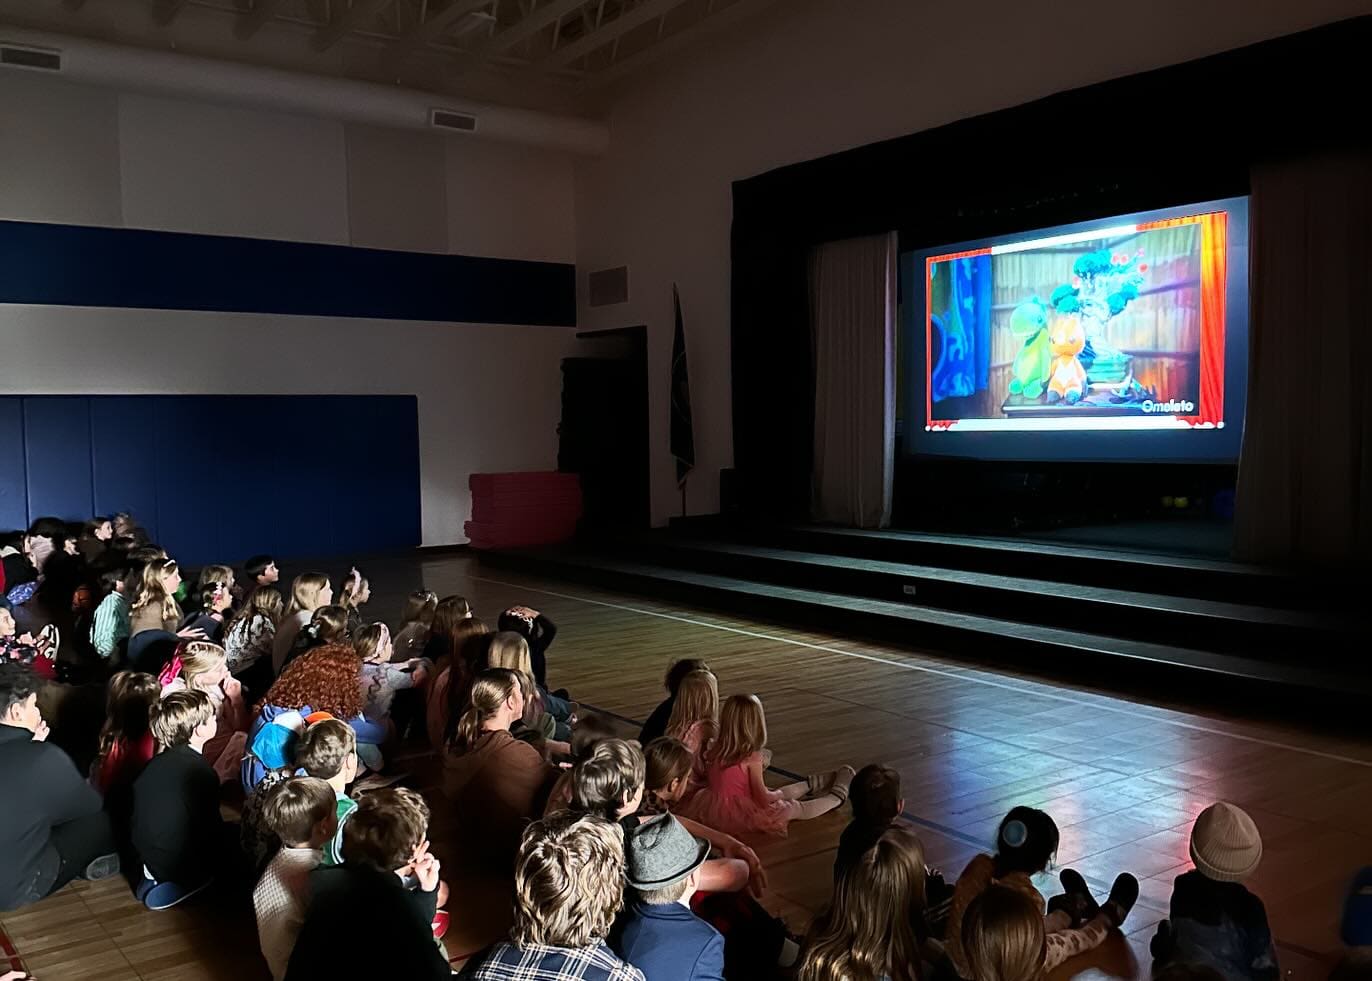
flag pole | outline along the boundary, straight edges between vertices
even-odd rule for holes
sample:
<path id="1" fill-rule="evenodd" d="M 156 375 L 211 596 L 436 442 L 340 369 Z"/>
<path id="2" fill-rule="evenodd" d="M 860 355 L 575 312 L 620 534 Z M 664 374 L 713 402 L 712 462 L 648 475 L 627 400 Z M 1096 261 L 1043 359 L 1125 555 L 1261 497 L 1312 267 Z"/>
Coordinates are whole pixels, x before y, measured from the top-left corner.
<path id="1" fill-rule="evenodd" d="M 681 515 L 683 519 L 686 517 L 687 513 L 686 479 L 684 479 L 680 482 L 681 500 Z"/>

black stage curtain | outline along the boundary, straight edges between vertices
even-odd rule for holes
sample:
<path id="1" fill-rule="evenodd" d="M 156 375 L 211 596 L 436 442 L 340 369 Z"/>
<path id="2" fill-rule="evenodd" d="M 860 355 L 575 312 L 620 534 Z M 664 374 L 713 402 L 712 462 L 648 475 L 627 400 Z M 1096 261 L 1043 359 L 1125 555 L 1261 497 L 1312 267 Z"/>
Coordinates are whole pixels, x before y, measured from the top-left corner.
<path id="1" fill-rule="evenodd" d="M 1365 63 L 1372 46 L 1372 15 L 1342 22 L 1207 58 L 1061 93 L 1035 102 L 780 169 L 733 184 L 731 317 L 734 449 L 741 505 L 755 515 L 804 521 L 810 500 L 814 428 L 814 377 L 807 311 L 807 256 L 813 245 L 900 228 L 902 248 L 931 246 L 1116 214 L 1249 193 L 1251 167 L 1266 160 L 1357 144 L 1370 138 L 1357 97 L 1365 85 Z M 1096 148 L 1087 140 L 1067 154 L 1023 149 L 1054 145 L 1051 135 L 1077 119 L 1135 119 L 1118 137 L 1128 148 L 1120 153 L 1106 133 Z M 1148 129 L 1160 106 L 1170 109 L 1152 141 Z"/>

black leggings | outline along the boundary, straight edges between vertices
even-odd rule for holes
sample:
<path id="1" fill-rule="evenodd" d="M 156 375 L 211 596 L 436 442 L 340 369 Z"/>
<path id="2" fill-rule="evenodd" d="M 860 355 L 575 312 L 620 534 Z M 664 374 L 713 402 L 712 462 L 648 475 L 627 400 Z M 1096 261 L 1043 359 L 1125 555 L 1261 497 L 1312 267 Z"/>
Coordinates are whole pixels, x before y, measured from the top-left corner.
<path id="1" fill-rule="evenodd" d="M 117 850 L 108 815 L 103 810 L 52 828 L 50 840 L 60 857 L 60 866 L 56 879 L 46 895 L 52 894 L 77 877 L 83 875 L 90 863 L 100 857 L 112 854 Z"/>

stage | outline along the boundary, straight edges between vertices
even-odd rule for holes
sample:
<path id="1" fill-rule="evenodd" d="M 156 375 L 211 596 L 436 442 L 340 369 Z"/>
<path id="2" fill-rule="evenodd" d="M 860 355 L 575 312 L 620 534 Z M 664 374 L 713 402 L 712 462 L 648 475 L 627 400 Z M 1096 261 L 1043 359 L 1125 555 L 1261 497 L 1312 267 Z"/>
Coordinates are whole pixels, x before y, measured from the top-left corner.
<path id="1" fill-rule="evenodd" d="M 1360 661 L 1351 584 L 1336 577 L 1316 577 L 1245 565 L 1217 558 L 1103 543 L 1138 536 L 1140 528 L 1088 527 L 1001 537 L 844 529 L 809 525 L 767 525 L 698 517 L 646 534 L 587 536 L 567 546 L 482 553 L 482 563 L 877 640 L 1046 674 L 1056 680 L 1110 686 L 1127 691 L 1166 690 L 1181 679 L 1224 700 L 1256 695 L 1286 697 L 1296 688 L 1324 696 L 1364 696 L 1372 690 Z M 1186 542 L 1185 529 L 1174 525 L 1158 537 L 1165 543 Z M 1212 540 L 1197 535 L 1197 551 L 1214 550 Z"/>

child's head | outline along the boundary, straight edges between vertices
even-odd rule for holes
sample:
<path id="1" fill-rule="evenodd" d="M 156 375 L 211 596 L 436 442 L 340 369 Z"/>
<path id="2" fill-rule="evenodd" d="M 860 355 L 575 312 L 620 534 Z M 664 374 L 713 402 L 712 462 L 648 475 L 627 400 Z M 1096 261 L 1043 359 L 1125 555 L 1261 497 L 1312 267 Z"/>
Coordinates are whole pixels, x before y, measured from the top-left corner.
<path id="1" fill-rule="evenodd" d="M 703 723 L 708 730 L 707 737 L 712 737 L 718 724 L 720 708 L 716 676 L 708 671 L 693 671 L 682 678 L 678 686 L 673 706 L 666 729 L 666 734 L 680 739 L 684 738 L 694 723 Z"/>
<path id="2" fill-rule="evenodd" d="M 111 521 L 115 534 L 122 536 L 132 536 L 137 531 L 138 527 L 136 520 L 130 512 L 122 511 L 115 514 Z"/>
<path id="3" fill-rule="evenodd" d="M 1262 857 L 1263 847 L 1261 836 L 1255 822 L 1245 811 L 1231 803 L 1220 801 L 1209 806 L 1197 817 L 1193 825 L 1190 843 L 1190 853 L 1197 870 L 1211 880 L 1222 882 L 1243 882 L 1255 871 Z"/>
<path id="4" fill-rule="evenodd" d="M 347 723 L 335 718 L 318 721 L 307 727 L 298 739 L 295 749 L 296 764 L 310 776 L 330 782 L 342 776 L 344 784 L 349 783 L 356 772 L 357 761 L 356 754 L 357 741 L 354 731 Z"/>
<path id="5" fill-rule="evenodd" d="M 229 674 L 226 661 L 226 652 L 222 646 L 206 641 L 187 641 L 181 645 L 179 655 L 181 662 L 180 676 L 189 688 L 204 691 L 208 691 L 218 686 Z"/>
<path id="6" fill-rule="evenodd" d="M 386 663 L 390 661 L 394 651 L 390 630 L 386 624 L 380 622 L 364 625 L 353 639 L 355 650 L 364 662 L 377 663 Z"/>
<path id="7" fill-rule="evenodd" d="M 340 589 L 338 600 L 338 605 L 346 610 L 359 608 L 369 601 L 371 593 L 369 581 L 354 568 L 345 579 Z"/>
<path id="8" fill-rule="evenodd" d="M 1045 932 L 1042 912 L 1030 898 L 1020 891 L 993 883 L 972 902 L 963 916 L 961 940 L 972 975 L 979 981 L 1034 981 L 1041 976 L 1045 957 Z"/>
<path id="9" fill-rule="evenodd" d="M 765 748 L 767 741 L 765 716 L 760 699 L 754 695 L 734 695 L 727 698 L 721 706 L 719 721 L 719 734 L 709 753 L 710 760 L 722 766 L 729 766 L 740 762 Z"/>
<path id="10" fill-rule="evenodd" d="M 597 744 L 606 739 L 614 738 L 615 730 L 609 717 L 593 712 L 588 712 L 580 717 L 572 731 L 570 739 L 571 756 L 575 762 L 586 759 Z"/>
<path id="11" fill-rule="evenodd" d="M 42 684 L 30 667 L 17 661 L 0 658 L 0 722 L 34 731 L 43 719 L 37 705 L 37 695 Z"/>
<path id="12" fill-rule="evenodd" d="M 347 638 L 347 612 L 343 607 L 335 605 L 324 605 L 314 610 L 308 628 L 318 642 L 324 644 L 345 642 Z"/>
<path id="13" fill-rule="evenodd" d="M 231 582 L 220 580 L 214 580 L 201 585 L 199 593 L 199 601 L 201 609 L 208 613 L 225 613 L 233 605 L 232 586 Z"/>
<path id="14" fill-rule="evenodd" d="M 458 624 L 472 615 L 470 606 L 464 597 L 453 595 L 444 598 L 437 603 L 430 628 L 434 634 L 441 637 L 453 637 Z"/>
<path id="15" fill-rule="evenodd" d="M 290 778 L 272 787 L 263 805 L 263 818 L 266 825 L 288 847 L 320 847 L 335 835 L 338 823 L 335 791 L 328 783 L 320 779 L 306 776 Z"/>
<path id="16" fill-rule="evenodd" d="M 9 609 L 5 607 L 0 607 L 0 637 L 10 637 L 15 635 L 17 628 L 16 623 Z"/>
<path id="17" fill-rule="evenodd" d="M 149 708 L 149 726 L 159 752 L 179 746 L 191 745 L 197 749 L 214 736 L 217 728 L 212 700 L 202 691 L 188 689 L 170 692 Z"/>
<path id="18" fill-rule="evenodd" d="M 135 608 L 151 607 L 158 610 L 165 619 L 180 618 L 180 609 L 173 597 L 182 582 L 178 564 L 172 559 L 153 559 L 143 567 L 138 595 L 134 604 Z"/>
<path id="19" fill-rule="evenodd" d="M 447 741 L 457 749 L 469 749 L 476 741 L 490 720 L 505 718 L 504 727 L 523 716 L 525 701 L 523 682 L 518 673 L 507 669 L 489 668 L 477 675 L 472 684 L 465 710 L 450 721 Z"/>
<path id="20" fill-rule="evenodd" d="M 417 622 L 428 626 L 432 624 L 438 604 L 438 596 L 430 590 L 416 590 L 408 595 L 405 601 L 401 618 L 402 624 Z"/>
<path id="21" fill-rule="evenodd" d="M 110 518 L 97 516 L 85 522 L 82 529 L 82 538 L 91 539 L 98 541 L 107 542 L 114 537 L 114 530 Z"/>
<path id="22" fill-rule="evenodd" d="M 903 810 L 904 801 L 901 796 L 901 784 L 899 772 L 879 764 L 869 764 L 857 772 L 850 787 L 849 797 L 855 821 L 864 827 L 877 828 L 889 826 Z"/>
<path id="23" fill-rule="evenodd" d="M 327 644 L 311 650 L 291 661 L 272 685 L 259 705 L 268 704 L 287 709 L 300 709 L 308 707 L 314 712 L 326 712 L 340 719 L 350 719 L 362 714 L 361 663 L 351 645 Z"/>
<path id="24" fill-rule="evenodd" d="M 921 946 L 912 926 L 925 907 L 925 866 L 922 842 L 908 829 L 891 828 L 838 880 L 831 905 L 816 919 L 798 977 L 804 981 L 841 977 L 888 977 L 896 981 L 917 981 Z"/>
<path id="25" fill-rule="evenodd" d="M 344 825 L 341 850 L 344 861 L 350 865 L 366 865 L 387 872 L 403 870 L 415 861 L 417 851 L 426 841 L 430 816 L 429 808 L 420 794 L 407 788 L 389 788 L 370 792 L 359 798 L 356 809 Z"/>
<path id="26" fill-rule="evenodd" d="M 515 875 L 516 898 L 515 920 L 509 937 L 517 944 L 585 948 L 606 937 L 623 903 L 624 861 L 622 834 L 616 825 L 591 815 L 562 812 L 531 824 L 523 835 L 516 862 Z"/>
<path id="27" fill-rule="evenodd" d="M 271 555 L 261 554 L 249 558 L 244 564 L 244 574 L 248 584 L 267 586 L 274 584 L 279 580 L 279 571 L 276 561 Z"/>
<path id="28" fill-rule="evenodd" d="M 106 719 L 100 735 L 99 754 L 103 756 L 120 740 L 138 740 L 149 731 L 150 708 L 158 701 L 161 688 L 156 678 L 149 674 L 133 671 L 120 671 L 113 675 L 108 683 Z"/>
<path id="29" fill-rule="evenodd" d="M 527 641 L 523 636 L 512 631 L 499 631 L 492 636 L 487 653 L 488 665 L 493 668 L 498 667 L 516 671 L 532 678 L 533 673 L 531 657 Z"/>
<path id="30" fill-rule="evenodd" d="M 687 901 L 697 888 L 699 870 L 709 856 L 709 843 L 696 838 L 671 814 L 660 814 L 627 831 L 624 842 L 626 883 L 638 893 L 640 902 L 651 907 Z"/>
<path id="31" fill-rule="evenodd" d="M 97 582 L 102 595 L 107 595 L 114 593 L 126 594 L 130 575 L 129 567 L 122 563 L 104 566 L 99 573 Z"/>
<path id="32" fill-rule="evenodd" d="M 606 739 L 595 745 L 586 759 L 575 765 L 572 776 L 572 810 L 597 815 L 611 821 L 636 812 L 641 804 L 645 781 L 645 764 L 643 755 L 637 744 L 620 739 Z"/>
<path id="33" fill-rule="evenodd" d="M 279 624 L 284 614 L 285 605 L 282 595 L 276 588 L 269 586 L 259 586 L 250 592 L 245 602 L 243 616 L 248 619 L 259 616 L 264 617 L 274 625 Z"/>
<path id="34" fill-rule="evenodd" d="M 197 584 L 197 591 L 203 591 L 210 583 L 222 583 L 227 588 L 231 589 L 235 581 L 235 575 L 233 569 L 226 565 L 207 565 L 201 569 Z"/>
<path id="35" fill-rule="evenodd" d="M 1059 830 L 1051 817 L 1045 811 L 1018 805 L 1006 815 L 998 828 L 996 864 L 999 875 L 1015 872 L 1033 875 L 1045 870 L 1058 849 L 1060 838 Z"/>
<path id="36" fill-rule="evenodd" d="M 705 661 L 697 658 L 686 658 L 674 661 L 670 666 L 664 679 L 664 686 L 671 696 L 675 696 L 682 680 L 689 674 L 696 671 L 701 671 L 713 673 Z"/>
<path id="37" fill-rule="evenodd" d="M 679 740 L 668 737 L 660 737 L 649 742 L 643 751 L 645 762 L 645 789 L 658 803 L 669 806 L 680 799 L 688 786 L 695 759 L 689 747 Z"/>
<path id="38" fill-rule="evenodd" d="M 322 606 L 332 603 L 333 593 L 328 576 L 322 573 L 308 572 L 294 578 L 291 589 L 291 598 L 285 614 L 290 616 L 300 612 L 312 612 Z"/>

